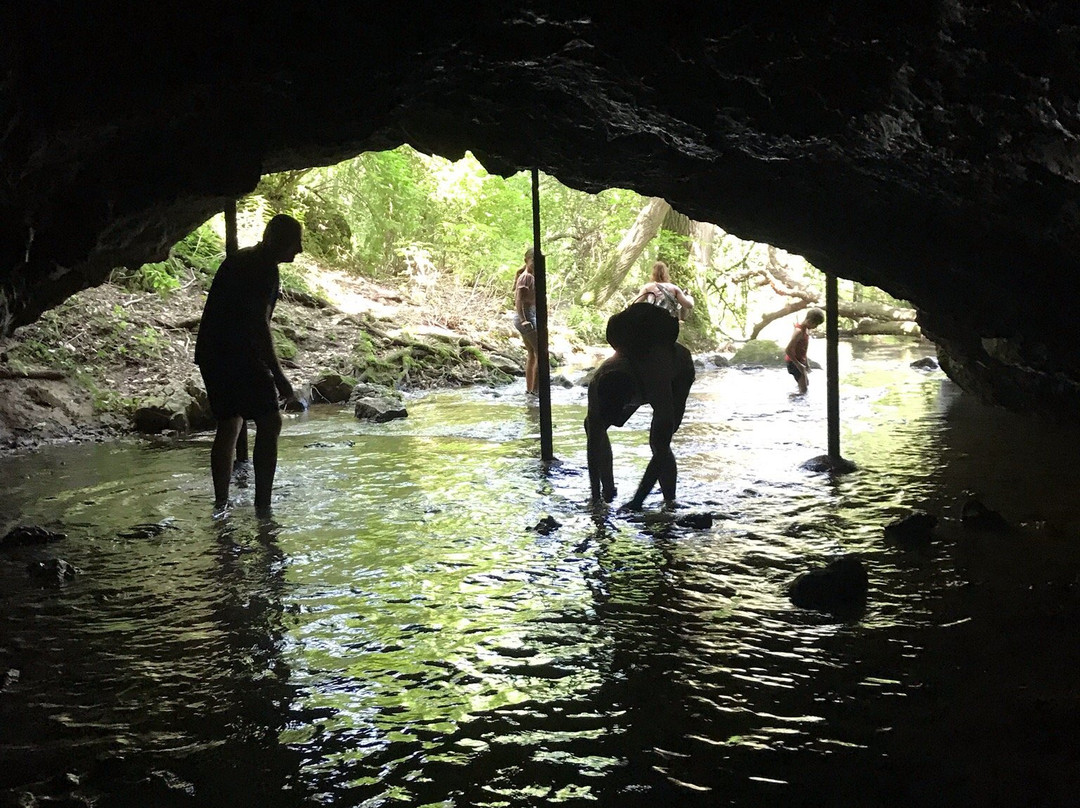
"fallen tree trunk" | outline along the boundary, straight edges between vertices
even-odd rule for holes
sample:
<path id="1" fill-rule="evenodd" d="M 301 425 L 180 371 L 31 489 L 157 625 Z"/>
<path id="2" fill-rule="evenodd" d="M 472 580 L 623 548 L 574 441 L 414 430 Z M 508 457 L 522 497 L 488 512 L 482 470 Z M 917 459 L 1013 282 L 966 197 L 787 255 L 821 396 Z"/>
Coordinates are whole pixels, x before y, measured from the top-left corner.
<path id="1" fill-rule="evenodd" d="M 64 380 L 68 378 L 68 374 L 61 371 L 53 370 L 34 370 L 22 371 L 10 369 L 0 368 L 0 379 L 7 380 L 25 379 L 40 380 Z"/>
<path id="2" fill-rule="evenodd" d="M 866 334 L 876 333 L 919 334 L 920 330 L 915 323 L 916 313 L 914 309 L 887 305 L 868 301 L 840 302 L 838 306 L 838 316 L 854 320 L 860 323 L 851 332 Z M 798 299 L 775 311 L 764 315 L 751 332 L 750 339 L 757 339 L 761 330 L 770 323 L 811 306 L 817 302 L 817 295 L 812 293 L 805 299 Z M 909 324 L 907 328 L 880 331 L 862 330 L 864 322 L 880 324 L 884 326 Z"/>

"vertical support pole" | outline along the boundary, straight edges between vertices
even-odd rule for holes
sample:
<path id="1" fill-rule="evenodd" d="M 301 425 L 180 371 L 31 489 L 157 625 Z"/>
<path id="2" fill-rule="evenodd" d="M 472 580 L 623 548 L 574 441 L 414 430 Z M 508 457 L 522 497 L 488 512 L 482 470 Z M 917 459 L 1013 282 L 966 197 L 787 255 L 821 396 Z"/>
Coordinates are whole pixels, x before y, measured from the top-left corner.
<path id="1" fill-rule="evenodd" d="M 838 283 L 836 274 L 826 273 L 826 328 L 827 350 L 827 401 L 828 457 L 834 465 L 842 461 L 840 447 L 839 369 L 838 365 Z"/>
<path id="2" fill-rule="evenodd" d="M 537 310 L 538 362 L 538 387 L 541 441 L 541 459 L 545 462 L 550 462 L 553 458 L 553 446 L 550 383 L 550 365 L 548 347 L 548 315 L 546 281 L 546 260 L 541 250 L 539 182 L 537 167 L 531 171 L 532 183 L 533 242 L 535 285 Z"/>
<path id="3" fill-rule="evenodd" d="M 224 209 L 225 227 L 225 245 L 226 257 L 233 255 L 238 249 L 237 206 L 235 200 L 230 200 L 226 205 Z"/>
<path id="4" fill-rule="evenodd" d="M 238 239 L 237 210 L 236 199 L 227 201 L 223 211 L 225 220 L 225 251 L 226 257 L 234 255 L 238 250 Z M 234 470 L 249 461 L 249 446 L 247 421 L 245 419 L 237 436 L 234 459 Z"/>

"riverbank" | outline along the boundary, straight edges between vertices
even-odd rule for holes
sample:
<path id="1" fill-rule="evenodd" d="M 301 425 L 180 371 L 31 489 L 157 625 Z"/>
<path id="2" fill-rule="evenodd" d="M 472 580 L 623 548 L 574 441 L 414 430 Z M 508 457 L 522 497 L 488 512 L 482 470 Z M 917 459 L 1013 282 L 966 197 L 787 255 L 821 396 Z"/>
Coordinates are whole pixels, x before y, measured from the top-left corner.
<path id="1" fill-rule="evenodd" d="M 51 442 L 99 440 L 136 432 L 136 411 L 203 386 L 192 356 L 206 291 L 194 275 L 170 293 L 136 292 L 111 283 L 83 291 L 0 343 L 0 450 L 20 450 Z M 285 292 L 274 313 L 274 339 L 285 370 L 298 391 L 332 375 L 384 385 L 405 392 L 478 384 L 502 385 L 523 374 L 525 350 L 512 325 L 507 304 L 483 291 L 462 287 L 449 278 L 392 286 L 324 269 L 301 258 L 297 266 L 311 293 Z M 583 350 L 567 332 L 552 328 L 552 353 L 558 359 Z"/>

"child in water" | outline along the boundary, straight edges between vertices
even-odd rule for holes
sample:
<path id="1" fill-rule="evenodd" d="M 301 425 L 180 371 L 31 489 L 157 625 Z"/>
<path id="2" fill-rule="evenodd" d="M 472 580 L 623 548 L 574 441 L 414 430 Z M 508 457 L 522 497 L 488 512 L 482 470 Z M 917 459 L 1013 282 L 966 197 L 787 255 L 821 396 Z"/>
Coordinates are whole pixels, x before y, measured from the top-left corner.
<path id="1" fill-rule="evenodd" d="M 824 314 L 819 308 L 812 308 L 807 311 L 802 322 L 795 325 L 795 331 L 785 350 L 785 359 L 788 371 L 796 380 L 799 394 L 806 394 L 809 382 L 808 378 L 810 369 L 807 357 L 810 336 L 809 332 L 825 320 Z"/>

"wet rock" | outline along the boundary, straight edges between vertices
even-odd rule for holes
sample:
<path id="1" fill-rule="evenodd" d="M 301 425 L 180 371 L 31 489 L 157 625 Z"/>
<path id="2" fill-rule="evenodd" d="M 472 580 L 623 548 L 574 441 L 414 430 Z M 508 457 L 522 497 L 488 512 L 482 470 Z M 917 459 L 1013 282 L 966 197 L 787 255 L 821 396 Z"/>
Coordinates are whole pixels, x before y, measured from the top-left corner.
<path id="1" fill-rule="evenodd" d="M 0 692 L 6 691 L 17 683 L 21 675 L 20 669 L 11 668 L 4 672 L 2 684 L 0 682 Z"/>
<path id="2" fill-rule="evenodd" d="M 354 387 L 349 400 L 354 408 L 354 414 L 358 419 L 381 422 L 408 417 L 402 396 L 397 391 L 385 386 L 362 381 Z"/>
<path id="3" fill-rule="evenodd" d="M 196 381 L 190 379 L 181 384 L 170 386 L 147 398 L 133 413 L 133 425 L 136 431 L 148 434 L 156 434 L 168 430 L 184 433 L 194 430 L 204 430 L 213 428 L 215 423 L 205 391 Z"/>
<path id="4" fill-rule="evenodd" d="M 357 419 L 368 420 L 380 423 L 408 417 L 408 413 L 401 396 L 394 394 L 385 394 L 381 395 L 367 395 L 354 400 L 354 414 Z"/>
<path id="5" fill-rule="evenodd" d="M 346 376 L 339 374 L 323 374 L 311 385 L 311 398 L 312 402 L 343 403 L 348 401 L 357 383 L 355 379 L 350 376 Z"/>
<path id="6" fill-rule="evenodd" d="M 490 353 L 487 358 L 494 368 L 509 376 L 524 376 L 524 370 L 522 363 L 514 359 L 498 353 Z"/>
<path id="7" fill-rule="evenodd" d="M 561 527 L 561 523 L 549 515 L 546 515 L 534 526 L 529 529 L 543 535 L 548 535 L 557 528 Z"/>
<path id="8" fill-rule="evenodd" d="M 937 370 L 939 367 L 938 363 L 933 357 L 924 357 L 910 363 L 910 367 L 917 369 L 930 370 Z"/>
<path id="9" fill-rule="evenodd" d="M 932 537 L 932 532 L 938 521 L 936 516 L 922 511 L 916 511 L 885 526 L 883 531 L 886 538 L 899 544 L 910 546 L 928 544 Z"/>
<path id="10" fill-rule="evenodd" d="M 562 374 L 556 374 L 550 378 L 551 386 L 554 387 L 560 387 L 566 389 L 571 389 L 575 384 Z"/>
<path id="11" fill-rule="evenodd" d="M 80 569 L 62 559 L 53 558 L 40 561 L 31 562 L 27 567 L 28 573 L 33 577 L 41 579 L 62 582 L 73 578 L 80 573 Z"/>
<path id="12" fill-rule="evenodd" d="M 143 523 L 137 524 L 122 532 L 118 533 L 118 538 L 131 539 L 146 539 L 158 537 L 169 530 L 178 530 L 180 529 L 169 521 L 164 521 L 159 523 Z"/>
<path id="13" fill-rule="evenodd" d="M 597 369 L 595 367 L 589 369 L 577 379 L 576 385 L 582 387 L 588 387 L 592 380 Z"/>
<path id="14" fill-rule="evenodd" d="M 837 474 L 843 474 L 850 473 L 858 469 L 855 463 L 842 457 L 838 457 L 834 458 L 826 454 L 813 457 L 808 460 L 803 462 L 800 467 L 806 470 L 816 472 L 825 472 Z"/>
<path id="15" fill-rule="evenodd" d="M 38 526 L 17 526 L 9 531 L 0 541 L 0 548 L 44 544 L 65 539 L 67 534 L 54 531 Z"/>
<path id="16" fill-rule="evenodd" d="M 317 441 L 309 444 L 305 444 L 304 448 L 350 448 L 354 446 L 356 442 L 349 440 L 338 442 L 329 442 Z"/>
<path id="17" fill-rule="evenodd" d="M 839 615 L 851 615 L 860 612 L 865 606 L 868 588 L 868 578 L 863 564 L 857 556 L 850 555 L 834 560 L 826 566 L 803 573 L 793 580 L 789 588 L 789 598 L 796 607 Z"/>
<path id="18" fill-rule="evenodd" d="M 730 360 L 722 354 L 715 354 L 710 357 L 710 361 L 713 366 L 720 368 L 729 366 Z"/>
<path id="19" fill-rule="evenodd" d="M 708 529 L 712 527 L 714 519 L 712 513 L 691 513 L 680 516 L 676 519 L 675 524 L 679 526 L 697 529 Z"/>
<path id="20" fill-rule="evenodd" d="M 1013 527 L 1000 513 L 989 508 L 975 497 L 969 497 L 964 503 L 961 513 L 961 525 L 966 530 L 981 532 L 1002 534 L 1012 532 Z"/>

